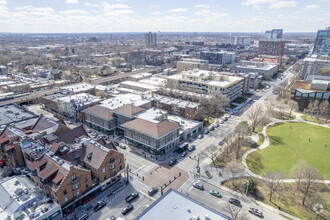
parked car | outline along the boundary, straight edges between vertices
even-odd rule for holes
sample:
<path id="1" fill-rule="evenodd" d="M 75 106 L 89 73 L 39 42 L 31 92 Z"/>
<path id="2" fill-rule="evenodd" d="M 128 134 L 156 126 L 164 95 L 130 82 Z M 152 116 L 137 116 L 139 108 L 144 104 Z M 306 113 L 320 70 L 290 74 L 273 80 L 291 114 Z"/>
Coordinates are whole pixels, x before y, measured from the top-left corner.
<path id="1" fill-rule="evenodd" d="M 187 152 L 183 152 L 181 156 L 181 157 L 185 157 L 187 154 Z"/>
<path id="2" fill-rule="evenodd" d="M 207 130 L 203 132 L 205 133 L 203 134 L 209 134 L 209 131 Z"/>
<path id="3" fill-rule="evenodd" d="M 116 220 L 116 217 L 114 216 L 112 216 L 106 219 L 107 220 Z"/>
<path id="4" fill-rule="evenodd" d="M 132 204 L 127 205 L 124 209 L 121 210 L 123 211 L 121 211 L 123 215 L 125 215 L 131 211 L 132 209 L 133 211 L 133 207 L 134 208 Z"/>
<path id="5" fill-rule="evenodd" d="M 119 143 L 116 141 L 113 142 L 115 146 L 119 146 Z"/>
<path id="6" fill-rule="evenodd" d="M 177 163 L 177 159 L 173 158 L 172 157 L 168 164 L 171 166 L 173 166 Z"/>
<path id="7" fill-rule="evenodd" d="M 253 214 L 259 217 L 263 217 L 263 213 L 257 209 L 255 208 L 249 208 L 249 210 L 248 211 Z"/>
<path id="8" fill-rule="evenodd" d="M 221 198 L 222 197 L 220 193 L 218 191 L 214 190 L 210 190 L 210 194 L 216 197 Z"/>
<path id="9" fill-rule="evenodd" d="M 200 183 L 194 183 L 193 186 L 198 189 L 203 190 L 204 190 L 204 186 Z"/>
<path id="10" fill-rule="evenodd" d="M 87 213 L 85 213 L 85 214 L 78 218 L 78 220 L 85 220 L 89 217 Z"/>
<path id="11" fill-rule="evenodd" d="M 241 202 L 237 199 L 233 198 L 230 198 L 229 201 L 229 203 L 239 206 L 241 206 Z"/>
<path id="12" fill-rule="evenodd" d="M 204 137 L 201 133 L 199 136 L 198 134 L 198 138 L 201 139 Z"/>
<path id="13" fill-rule="evenodd" d="M 125 150 L 126 148 L 126 146 L 125 145 L 121 145 L 119 146 L 120 148 Z"/>
<path id="14" fill-rule="evenodd" d="M 158 192 L 158 188 L 154 187 L 148 191 L 148 195 L 151 196 Z"/>
<path id="15" fill-rule="evenodd" d="M 214 131 L 215 129 L 213 125 L 209 130 L 210 131 Z"/>
<path id="16" fill-rule="evenodd" d="M 193 151 L 195 149 L 195 145 L 190 145 L 192 146 L 188 147 L 188 151 Z"/>
<path id="17" fill-rule="evenodd" d="M 140 194 L 136 191 L 130 194 L 130 195 L 125 198 L 126 202 L 131 202 L 136 199 L 139 195 Z"/>
<path id="18" fill-rule="evenodd" d="M 216 124 L 215 127 L 217 128 L 221 125 L 218 124 Z"/>
<path id="19" fill-rule="evenodd" d="M 94 211 L 97 211 L 101 209 L 105 206 L 106 206 L 106 202 L 103 200 L 102 200 L 98 202 L 94 208 Z"/>

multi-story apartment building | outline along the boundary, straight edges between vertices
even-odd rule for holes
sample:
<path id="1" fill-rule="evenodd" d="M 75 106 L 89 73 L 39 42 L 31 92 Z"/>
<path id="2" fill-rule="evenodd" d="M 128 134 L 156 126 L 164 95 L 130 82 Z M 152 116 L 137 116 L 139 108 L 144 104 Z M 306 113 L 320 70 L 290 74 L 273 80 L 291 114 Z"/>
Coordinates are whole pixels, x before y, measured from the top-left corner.
<path id="1" fill-rule="evenodd" d="M 283 29 L 271 29 L 273 30 L 266 31 L 265 34 L 265 38 L 268 39 L 282 39 L 283 35 Z"/>
<path id="2" fill-rule="evenodd" d="M 178 115 L 178 116 L 194 120 L 198 119 L 198 111 L 199 103 L 174 98 L 165 96 L 157 95 L 153 95 L 154 102 L 153 102 L 155 107 L 166 111 L 170 114 Z"/>
<path id="3" fill-rule="evenodd" d="M 77 149 L 70 152 L 60 157 L 65 161 L 69 162 L 72 164 L 83 164 L 83 167 L 91 171 L 93 181 L 100 184 L 103 190 L 110 185 L 119 178 L 125 167 L 124 155 L 116 150 L 114 146 L 111 142 L 105 146 L 95 141 L 85 137 L 80 137 L 76 144 L 81 146 Z"/>
<path id="4" fill-rule="evenodd" d="M 207 70 L 209 62 L 207 60 L 197 59 L 182 59 L 182 60 L 177 62 L 177 72 L 179 73 L 185 71 L 193 70 L 196 69 Z"/>
<path id="5" fill-rule="evenodd" d="M 139 118 L 130 121 L 122 124 L 125 132 L 125 137 L 128 142 L 134 146 L 141 147 L 145 150 L 151 153 L 156 155 L 163 154 L 170 150 L 174 147 L 176 147 L 179 142 L 180 137 L 179 132 L 180 124 L 166 120 L 158 122 L 151 121 Z"/>
<path id="6" fill-rule="evenodd" d="M 230 38 L 230 42 L 232 45 L 239 46 L 249 46 L 251 42 L 251 37 L 247 36 L 231 36 Z"/>
<path id="7" fill-rule="evenodd" d="M 200 55 L 200 59 L 205 60 L 206 60 L 210 63 L 208 64 L 214 64 L 221 65 L 230 64 L 235 62 L 235 53 L 233 52 L 222 51 L 218 52 L 218 51 L 213 52 L 207 51 L 202 51 Z"/>
<path id="8" fill-rule="evenodd" d="M 318 70 L 320 70 L 323 68 L 330 68 L 330 57 L 327 58 L 329 59 L 319 59 L 314 57 L 312 58 L 305 58 L 303 61 L 303 65 L 301 74 L 301 78 L 304 80 L 311 81 L 310 79 L 315 75 L 318 75 Z"/>
<path id="9" fill-rule="evenodd" d="M 330 27 L 327 27 L 326 30 L 318 30 L 314 46 L 313 50 L 313 54 L 321 55 L 325 55 L 330 56 Z"/>
<path id="10" fill-rule="evenodd" d="M 156 33 L 148 32 L 150 33 L 145 33 L 144 38 L 145 42 L 145 46 L 148 48 L 156 48 L 157 46 L 157 35 Z"/>
<path id="11" fill-rule="evenodd" d="M 259 43 L 259 55 L 269 55 L 282 57 L 284 52 L 284 48 L 286 43 L 286 41 L 275 39 L 271 39 L 273 40 L 260 40 Z"/>
<path id="12" fill-rule="evenodd" d="M 211 95 L 217 93 L 221 93 L 227 96 L 231 102 L 232 101 L 246 92 L 243 89 L 243 78 L 240 77 L 224 75 L 218 72 L 212 72 L 204 70 L 195 69 L 192 71 L 186 71 L 182 73 L 166 77 L 169 82 L 174 84 L 178 84 L 181 89 L 203 94 L 209 94 Z"/>
<path id="13" fill-rule="evenodd" d="M 64 115 L 73 117 L 77 119 L 82 119 L 79 114 L 79 112 L 88 107 L 96 104 L 102 101 L 102 98 L 85 93 L 78 93 L 80 94 L 76 94 L 63 97 L 57 99 L 57 104 L 59 112 Z"/>
<path id="14" fill-rule="evenodd" d="M 86 192 L 92 188 L 94 184 L 92 180 L 91 171 L 66 162 L 55 156 L 50 153 L 43 155 L 39 158 L 28 164 L 28 167 L 31 172 L 32 178 L 35 183 L 44 191 L 42 192 L 56 201 L 62 208 L 66 205 L 78 198 L 82 198 Z"/>
<path id="15" fill-rule="evenodd" d="M 278 69 L 278 65 L 276 64 L 270 64 L 262 62 L 258 62 L 242 60 L 238 65 L 235 65 L 234 69 L 235 73 L 248 73 L 252 72 L 257 73 L 261 75 L 266 79 L 270 79 L 274 76 L 273 75 L 277 73 Z"/>

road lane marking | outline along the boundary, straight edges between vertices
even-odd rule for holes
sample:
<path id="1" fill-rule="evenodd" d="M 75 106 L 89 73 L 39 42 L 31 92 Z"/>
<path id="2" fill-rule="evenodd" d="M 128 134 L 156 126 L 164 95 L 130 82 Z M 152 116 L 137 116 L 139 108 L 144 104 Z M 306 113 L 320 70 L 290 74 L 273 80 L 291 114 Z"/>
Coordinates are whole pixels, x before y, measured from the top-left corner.
<path id="1" fill-rule="evenodd" d="M 135 173 L 139 171 L 139 170 L 145 167 L 145 165 L 143 165 L 141 166 L 132 173 Z"/>
<path id="2" fill-rule="evenodd" d="M 156 201 L 156 199 L 152 197 L 151 197 L 147 194 L 141 191 L 140 192 L 140 193 L 146 196 L 147 197 L 148 197 L 154 201 Z"/>
<path id="3" fill-rule="evenodd" d="M 194 187 L 192 186 L 191 186 L 188 191 L 192 191 L 190 190 Z"/>

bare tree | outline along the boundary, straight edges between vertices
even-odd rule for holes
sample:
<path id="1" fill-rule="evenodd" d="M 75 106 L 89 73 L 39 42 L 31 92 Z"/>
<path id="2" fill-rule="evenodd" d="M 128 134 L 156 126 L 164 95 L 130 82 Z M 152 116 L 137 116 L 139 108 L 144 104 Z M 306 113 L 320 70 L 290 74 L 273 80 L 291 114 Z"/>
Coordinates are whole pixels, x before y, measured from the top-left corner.
<path id="1" fill-rule="evenodd" d="M 297 187 L 297 189 L 300 189 L 300 184 L 304 176 L 304 171 L 307 165 L 306 161 L 302 160 L 300 160 L 295 164 L 294 164 L 290 171 L 291 176 L 295 179 L 296 179 Z"/>
<path id="2" fill-rule="evenodd" d="M 236 127 L 234 132 L 235 136 L 236 137 L 234 146 L 236 151 L 236 159 L 239 159 L 240 155 L 241 149 L 247 142 L 247 137 L 251 135 L 251 132 L 247 123 L 245 122 L 240 122 Z"/>
<path id="3" fill-rule="evenodd" d="M 227 203 L 226 208 L 225 206 L 225 211 L 227 211 L 232 219 L 235 220 L 240 220 L 247 219 L 245 214 L 242 213 L 241 210 L 242 212 L 242 207 L 236 206 L 230 203 Z"/>
<path id="4" fill-rule="evenodd" d="M 256 127 L 264 120 L 265 120 L 267 115 L 266 115 L 264 110 L 262 106 L 260 105 L 255 105 L 251 107 L 247 113 L 247 116 L 251 124 L 252 131 L 254 132 Z"/>
<path id="5" fill-rule="evenodd" d="M 281 172 L 266 172 L 265 174 L 265 178 L 266 178 L 264 182 L 267 187 L 269 191 L 269 201 L 272 202 L 272 200 L 273 196 L 281 190 L 282 182 L 283 177 L 284 179 L 284 174 Z"/>
<path id="6" fill-rule="evenodd" d="M 317 180 L 324 180 L 324 176 L 321 174 L 319 170 L 315 168 L 310 166 L 306 166 L 303 170 L 303 178 L 304 180 L 301 185 L 301 192 L 303 193 L 303 197 L 302 204 L 305 205 L 306 198 L 312 194 L 314 194 L 313 193 L 315 189 L 315 185 Z"/>
<path id="7" fill-rule="evenodd" d="M 290 114 L 289 112 L 290 116 L 292 114 L 292 110 L 298 110 L 299 107 L 297 102 L 293 100 L 289 100 L 288 103 L 289 109 L 290 107 Z"/>
<path id="8" fill-rule="evenodd" d="M 232 185 L 237 188 L 235 179 L 236 179 L 238 175 L 244 171 L 244 167 L 242 166 L 243 165 L 234 161 L 230 161 L 232 162 L 229 162 L 225 168 L 226 173 L 228 173 L 232 179 Z"/>
<path id="9" fill-rule="evenodd" d="M 217 145 L 211 144 L 213 145 L 208 146 L 205 150 L 199 153 L 199 157 L 203 158 L 207 158 L 211 159 L 213 164 L 215 165 L 215 163 L 219 153 L 219 147 Z"/>

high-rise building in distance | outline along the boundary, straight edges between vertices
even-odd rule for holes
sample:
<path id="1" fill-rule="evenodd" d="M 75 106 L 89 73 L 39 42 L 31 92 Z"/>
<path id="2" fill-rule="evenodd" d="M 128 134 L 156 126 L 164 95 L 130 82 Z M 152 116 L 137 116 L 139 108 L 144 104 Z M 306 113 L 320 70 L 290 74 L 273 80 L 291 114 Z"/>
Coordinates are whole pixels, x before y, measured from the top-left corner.
<path id="1" fill-rule="evenodd" d="M 231 36 L 230 39 L 230 41 L 232 45 L 243 46 L 249 46 L 251 41 L 251 37 L 247 36 Z"/>
<path id="2" fill-rule="evenodd" d="M 265 38 L 268 39 L 282 39 L 283 35 L 283 29 L 271 29 L 273 30 L 266 31 L 265 34 Z"/>
<path id="3" fill-rule="evenodd" d="M 209 64 L 214 64 L 221 65 L 230 64 L 235 62 L 235 54 L 234 52 L 220 51 L 213 52 L 209 51 L 202 51 L 200 55 L 200 59 L 209 61 Z"/>
<path id="4" fill-rule="evenodd" d="M 148 32 L 150 33 L 145 33 L 144 37 L 145 39 L 145 46 L 149 48 L 156 48 L 157 46 L 157 35 L 156 33 Z"/>
<path id="5" fill-rule="evenodd" d="M 284 47 L 286 42 L 281 40 L 272 39 L 270 40 L 260 40 L 259 43 L 259 55 L 266 55 L 277 56 L 282 57 L 284 52 Z"/>
<path id="6" fill-rule="evenodd" d="M 330 27 L 329 27 L 324 30 L 318 30 L 314 46 L 313 50 L 313 54 L 322 55 L 326 55 L 330 56 Z"/>

